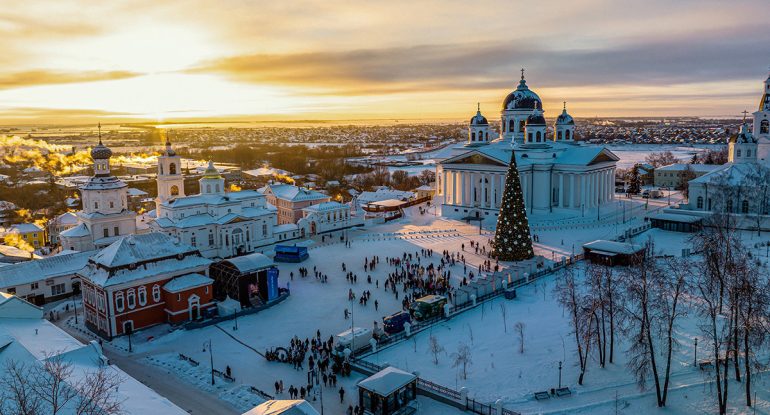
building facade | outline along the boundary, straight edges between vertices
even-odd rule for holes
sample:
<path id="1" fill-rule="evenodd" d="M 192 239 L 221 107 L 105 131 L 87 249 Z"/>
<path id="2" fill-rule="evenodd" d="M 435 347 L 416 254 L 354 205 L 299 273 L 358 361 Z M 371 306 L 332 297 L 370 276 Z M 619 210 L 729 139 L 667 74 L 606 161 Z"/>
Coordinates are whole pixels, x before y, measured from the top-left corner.
<path id="1" fill-rule="evenodd" d="M 728 142 L 728 162 L 705 175 L 689 181 L 689 202 L 682 207 L 693 211 L 716 212 L 739 214 L 766 215 L 770 213 L 770 76 L 764 81 L 763 94 L 757 111 L 752 114 L 752 120 L 745 119 L 738 134 L 731 137 Z"/>
<path id="2" fill-rule="evenodd" d="M 299 229 L 311 236 L 335 231 L 363 225 L 363 218 L 358 216 L 351 215 L 351 206 L 333 201 L 329 201 L 309 206 L 303 209 L 304 216 L 298 223 Z"/>
<path id="3" fill-rule="evenodd" d="M 458 219 L 471 218 L 496 221 L 511 155 L 515 154 L 526 206 L 529 213 L 547 213 L 557 209 L 585 212 L 611 202 L 614 198 L 615 172 L 618 157 L 605 148 L 575 142 L 575 124 L 565 107 L 556 120 L 551 134 L 543 116 L 542 103 L 538 95 L 529 89 L 522 74 L 519 86 L 504 99 L 501 114 L 502 131 L 499 138 L 488 140 L 493 134 L 486 118 L 478 111 L 470 120 L 468 142 L 454 147 L 452 156 L 439 162 L 437 166 L 437 190 L 442 199 L 442 216 Z"/>
<path id="4" fill-rule="evenodd" d="M 274 228 L 277 224 L 276 208 L 267 203 L 267 197 L 256 190 L 246 190 L 228 193 L 225 188 L 225 180 L 211 162 L 199 182 L 200 194 L 185 197 L 183 189 L 183 178 L 178 168 L 181 158 L 173 152 L 168 142 L 166 150 L 159 160 L 158 173 L 158 194 L 154 216 L 149 225 L 151 230 L 162 232 L 177 238 L 183 243 L 195 247 L 207 258 L 226 258 L 251 252 L 275 242 Z"/>
<path id="5" fill-rule="evenodd" d="M 94 175 L 84 184 L 79 189 L 81 193 L 82 210 L 76 213 L 78 221 L 78 225 L 60 233 L 59 237 L 63 250 L 87 251 L 105 247 L 121 237 L 136 233 L 136 213 L 128 209 L 127 185 L 112 174 L 110 170 L 110 159 L 113 152 L 101 142 L 101 134 L 99 134 L 99 144 L 92 149 L 91 154 L 94 163 L 93 167 Z"/>
<path id="6" fill-rule="evenodd" d="M 203 315 L 207 309 L 214 307 L 212 281 L 208 276 L 208 268 L 212 261 L 203 257 L 197 249 L 163 233 L 155 232 L 124 237 L 90 257 L 86 265 L 78 274 L 82 282 L 83 302 L 86 325 L 93 332 L 107 339 L 157 324 L 168 323 L 174 324 L 197 319 Z"/>
<path id="7" fill-rule="evenodd" d="M 704 175 L 721 167 L 717 165 L 695 164 L 679 163 L 659 167 L 654 170 L 654 185 L 658 187 L 663 187 L 671 189 L 681 189 L 687 181 Z"/>
<path id="8" fill-rule="evenodd" d="M 303 209 L 316 204 L 330 201 L 330 197 L 320 192 L 297 186 L 286 184 L 269 184 L 260 190 L 267 198 L 267 202 L 277 208 L 278 218 L 278 224 L 295 224 L 304 217 Z"/>

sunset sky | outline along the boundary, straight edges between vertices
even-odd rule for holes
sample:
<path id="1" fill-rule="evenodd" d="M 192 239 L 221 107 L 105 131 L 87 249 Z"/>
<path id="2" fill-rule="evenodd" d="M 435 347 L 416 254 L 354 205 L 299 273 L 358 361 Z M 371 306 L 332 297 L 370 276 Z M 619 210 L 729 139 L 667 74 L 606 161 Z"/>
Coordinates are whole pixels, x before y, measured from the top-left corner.
<path id="1" fill-rule="evenodd" d="M 382 1 L 226 0 L 38 1 L 11 0 L 0 12 L 0 124 L 31 123 L 91 123 L 95 120 L 127 120 L 254 119 L 469 118 L 480 101 L 484 114 L 497 119 L 503 97 L 518 84 L 519 69 L 525 67 L 528 84 L 542 97 L 547 116 L 554 116 L 565 100 L 575 116 L 693 115 L 736 116 L 745 109 L 755 110 L 770 63 L 770 6 L 766 0 L 708 0 L 464 1 L 440 0 Z"/>

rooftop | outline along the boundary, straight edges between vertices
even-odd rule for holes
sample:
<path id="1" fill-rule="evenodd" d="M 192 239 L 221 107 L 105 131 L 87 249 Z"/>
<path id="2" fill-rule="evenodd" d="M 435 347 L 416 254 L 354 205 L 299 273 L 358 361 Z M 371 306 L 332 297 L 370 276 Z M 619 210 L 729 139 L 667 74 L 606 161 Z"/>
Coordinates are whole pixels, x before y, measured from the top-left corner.
<path id="1" fill-rule="evenodd" d="M 163 285 L 163 289 L 169 292 L 174 293 L 212 284 L 213 280 L 207 276 L 197 273 L 191 273 L 174 278 L 165 284 Z"/>
<path id="2" fill-rule="evenodd" d="M 417 376 L 411 373 L 392 367 L 388 367 L 359 382 L 358 386 L 362 388 L 375 393 L 381 396 L 388 396 L 403 387 L 416 380 Z"/>

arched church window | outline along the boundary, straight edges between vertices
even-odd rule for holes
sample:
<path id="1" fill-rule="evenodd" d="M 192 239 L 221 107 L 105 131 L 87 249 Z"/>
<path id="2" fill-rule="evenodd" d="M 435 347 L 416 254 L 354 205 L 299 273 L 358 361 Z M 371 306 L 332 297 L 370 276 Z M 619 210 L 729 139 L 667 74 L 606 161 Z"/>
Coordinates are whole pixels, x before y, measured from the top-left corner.
<path id="1" fill-rule="evenodd" d="M 94 203 L 94 209 L 98 209 L 98 203 L 96 200 Z"/>
<path id="2" fill-rule="evenodd" d="M 176 174 L 176 164 L 174 163 L 170 163 L 169 168 L 169 174 Z"/>
<path id="3" fill-rule="evenodd" d="M 762 120 L 760 124 L 760 133 L 763 134 L 768 134 L 770 131 L 770 121 L 765 119 L 766 120 Z"/>
<path id="4" fill-rule="evenodd" d="M 475 132 L 472 132 L 471 135 L 471 141 L 475 141 L 476 136 Z"/>
<path id="5" fill-rule="evenodd" d="M 565 139 L 569 140 L 570 138 L 571 133 L 570 130 L 567 130 L 565 133 Z"/>
<path id="6" fill-rule="evenodd" d="M 697 209 L 702 209 L 703 207 L 703 197 L 701 196 L 700 195 L 697 199 L 696 203 Z"/>
<path id="7" fill-rule="evenodd" d="M 743 200 L 741 208 L 742 213 L 746 214 L 749 213 L 749 204 L 748 200 Z"/>
<path id="8" fill-rule="evenodd" d="M 539 131 L 537 132 L 536 133 L 536 142 L 540 142 L 541 140 L 541 132 Z"/>
<path id="9" fill-rule="evenodd" d="M 558 131 L 557 134 L 557 138 L 558 140 L 562 140 L 562 131 Z"/>
<path id="10" fill-rule="evenodd" d="M 509 124 L 508 131 L 510 132 L 515 131 L 515 126 L 514 121 L 512 118 L 510 121 L 509 119 Z"/>
<path id="11" fill-rule="evenodd" d="M 176 196 L 179 195 L 179 190 L 178 186 L 174 185 L 170 187 L 170 193 L 172 196 Z"/>
<path id="12" fill-rule="evenodd" d="M 533 135 L 534 134 L 530 133 L 528 135 L 528 141 L 530 141 L 530 143 L 533 139 Z"/>
<path id="13" fill-rule="evenodd" d="M 485 132 L 485 139 L 488 140 L 488 132 Z"/>
<path id="14" fill-rule="evenodd" d="M 206 193 L 211 193 L 211 186 L 212 185 L 208 184 L 206 186 Z"/>

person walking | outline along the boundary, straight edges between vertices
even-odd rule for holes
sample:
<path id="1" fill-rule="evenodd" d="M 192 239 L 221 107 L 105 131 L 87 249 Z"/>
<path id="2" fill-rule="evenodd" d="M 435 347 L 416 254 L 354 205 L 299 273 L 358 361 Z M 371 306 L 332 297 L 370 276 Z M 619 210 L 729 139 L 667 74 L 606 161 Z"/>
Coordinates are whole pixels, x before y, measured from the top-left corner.
<path id="1" fill-rule="evenodd" d="M 343 387 L 340 387 L 339 391 L 340 399 L 340 403 L 344 402 L 344 399 L 345 391 Z"/>

